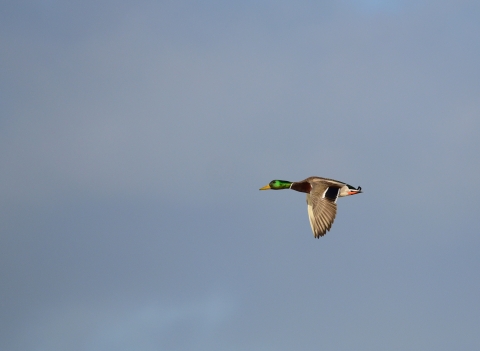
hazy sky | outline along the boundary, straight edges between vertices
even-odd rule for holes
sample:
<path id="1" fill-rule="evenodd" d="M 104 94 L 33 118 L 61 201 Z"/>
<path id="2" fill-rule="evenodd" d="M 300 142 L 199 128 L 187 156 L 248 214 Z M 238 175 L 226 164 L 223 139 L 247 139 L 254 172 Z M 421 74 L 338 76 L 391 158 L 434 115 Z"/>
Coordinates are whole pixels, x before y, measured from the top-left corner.
<path id="1" fill-rule="evenodd" d="M 480 2 L 471 0 L 406 1 L 358 0 L 328 1 L 79 1 L 40 1 L 3 1 L 0 11 L 0 349 L 12 351 L 152 351 L 156 350 L 261 351 L 306 350 L 348 351 L 421 350 L 480 350 L 480 231 L 477 187 L 480 177 Z M 257 190 L 273 179 L 300 180 L 313 175 L 334 178 L 364 189 L 361 195 L 340 199 L 337 217 L 330 233 L 316 241 L 309 226 L 304 194 L 292 191 L 262 192 Z"/>

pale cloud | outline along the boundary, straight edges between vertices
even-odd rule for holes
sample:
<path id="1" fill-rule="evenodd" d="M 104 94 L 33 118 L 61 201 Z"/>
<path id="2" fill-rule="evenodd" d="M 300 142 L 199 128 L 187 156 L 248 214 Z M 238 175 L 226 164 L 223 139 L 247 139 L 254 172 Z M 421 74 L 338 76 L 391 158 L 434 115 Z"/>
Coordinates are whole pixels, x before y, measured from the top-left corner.
<path id="1" fill-rule="evenodd" d="M 218 292 L 184 302 L 155 300 L 135 301 L 113 298 L 111 300 L 97 301 L 91 304 L 85 303 L 73 303 L 52 305 L 46 310 L 39 310 L 36 317 L 31 316 L 31 321 L 18 343 L 26 350 L 108 350 L 156 350 L 160 349 L 185 350 L 211 347 L 215 345 L 213 339 L 235 316 L 239 305 L 233 296 Z"/>

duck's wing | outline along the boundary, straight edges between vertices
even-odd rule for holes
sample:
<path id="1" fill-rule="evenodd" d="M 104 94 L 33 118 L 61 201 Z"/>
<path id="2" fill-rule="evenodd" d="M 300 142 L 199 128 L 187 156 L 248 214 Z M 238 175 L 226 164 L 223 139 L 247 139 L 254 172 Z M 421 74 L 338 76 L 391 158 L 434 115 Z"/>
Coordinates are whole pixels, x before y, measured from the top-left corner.
<path id="1" fill-rule="evenodd" d="M 336 186 L 332 186 L 321 182 L 311 182 L 312 188 L 309 195 L 307 193 L 307 205 L 310 224 L 315 238 L 325 235 L 328 230 L 330 230 L 335 218 L 337 209 L 336 202 L 338 195 L 340 189 Z"/>

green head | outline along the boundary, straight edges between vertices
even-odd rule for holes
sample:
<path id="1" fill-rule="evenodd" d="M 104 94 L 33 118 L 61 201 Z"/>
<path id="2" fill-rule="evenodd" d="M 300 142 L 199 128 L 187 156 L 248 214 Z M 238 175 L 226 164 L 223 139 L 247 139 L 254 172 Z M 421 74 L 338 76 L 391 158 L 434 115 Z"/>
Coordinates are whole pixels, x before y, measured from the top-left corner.
<path id="1" fill-rule="evenodd" d="M 262 190 L 270 190 L 268 189 L 276 190 L 289 189 L 292 183 L 292 182 L 287 181 L 283 180 L 272 180 L 269 184 L 259 189 Z"/>

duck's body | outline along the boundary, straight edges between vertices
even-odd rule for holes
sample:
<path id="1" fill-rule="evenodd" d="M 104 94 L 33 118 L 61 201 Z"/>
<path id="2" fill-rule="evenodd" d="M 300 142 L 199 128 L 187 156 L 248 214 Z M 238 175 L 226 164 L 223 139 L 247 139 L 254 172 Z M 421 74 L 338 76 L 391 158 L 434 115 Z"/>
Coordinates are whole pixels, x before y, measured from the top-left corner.
<path id="1" fill-rule="evenodd" d="M 331 179 L 318 177 L 313 176 L 298 182 L 292 182 L 281 180 L 274 180 L 259 190 L 275 190 L 290 189 L 306 193 L 309 219 L 313 233 L 315 238 L 325 235 L 330 229 L 336 216 L 336 202 L 338 197 L 342 197 L 361 193 L 361 187 L 356 188 L 346 183 Z"/>

